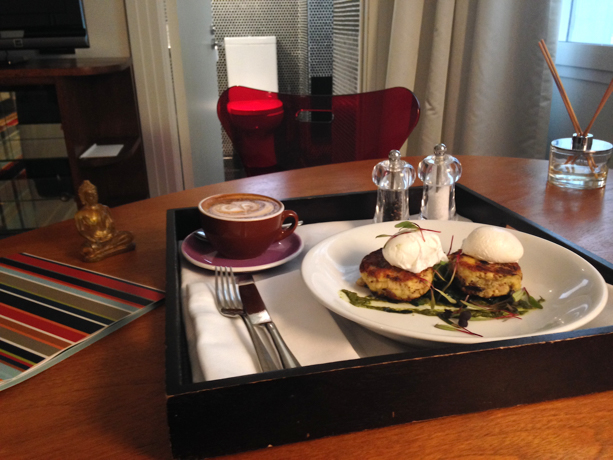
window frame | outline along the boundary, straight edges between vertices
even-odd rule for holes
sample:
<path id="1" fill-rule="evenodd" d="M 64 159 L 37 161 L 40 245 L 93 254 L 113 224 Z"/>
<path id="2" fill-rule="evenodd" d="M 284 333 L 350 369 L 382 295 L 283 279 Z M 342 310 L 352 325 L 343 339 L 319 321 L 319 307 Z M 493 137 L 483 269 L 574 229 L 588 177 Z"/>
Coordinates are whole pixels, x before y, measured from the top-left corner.
<path id="1" fill-rule="evenodd" d="M 556 58 L 556 65 L 607 72 L 613 72 L 613 45 L 599 45 L 573 42 L 559 41 L 557 45 Z"/>

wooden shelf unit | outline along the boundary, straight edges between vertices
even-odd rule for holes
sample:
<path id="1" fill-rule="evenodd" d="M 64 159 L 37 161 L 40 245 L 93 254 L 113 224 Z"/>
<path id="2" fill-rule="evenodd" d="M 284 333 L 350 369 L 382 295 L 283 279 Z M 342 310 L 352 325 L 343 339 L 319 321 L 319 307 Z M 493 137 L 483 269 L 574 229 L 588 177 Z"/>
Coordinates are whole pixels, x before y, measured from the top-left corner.
<path id="1" fill-rule="evenodd" d="M 54 85 L 57 96 L 75 196 L 81 183 L 87 178 L 98 188 L 99 200 L 110 207 L 149 198 L 149 190 L 138 109 L 130 58 L 66 58 L 32 60 L 12 65 L 0 65 L 0 91 L 12 91 L 28 86 Z M 99 144 L 120 143 L 125 146 L 117 158 L 79 160 L 80 155 L 95 143 Z"/>

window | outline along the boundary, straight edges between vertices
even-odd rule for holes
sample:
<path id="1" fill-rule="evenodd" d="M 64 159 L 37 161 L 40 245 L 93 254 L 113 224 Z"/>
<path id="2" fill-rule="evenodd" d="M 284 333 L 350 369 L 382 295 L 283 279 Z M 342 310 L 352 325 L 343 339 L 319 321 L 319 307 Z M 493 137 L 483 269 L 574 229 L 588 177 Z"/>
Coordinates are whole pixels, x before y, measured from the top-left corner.
<path id="1" fill-rule="evenodd" d="M 613 1 L 609 0 L 562 0 L 562 12 L 559 33 L 559 41 L 594 44 L 601 45 L 613 45 Z"/>
<path id="2" fill-rule="evenodd" d="M 613 0 L 562 0 L 562 13 L 555 59 L 555 63 L 575 112 L 582 127 L 586 127 L 613 77 Z M 570 136 L 572 126 L 561 99 L 554 87 L 549 128 L 549 141 Z M 592 134 L 597 138 L 613 143 L 613 134 L 610 128 L 613 124 L 613 102 L 611 97 L 591 129 Z"/>

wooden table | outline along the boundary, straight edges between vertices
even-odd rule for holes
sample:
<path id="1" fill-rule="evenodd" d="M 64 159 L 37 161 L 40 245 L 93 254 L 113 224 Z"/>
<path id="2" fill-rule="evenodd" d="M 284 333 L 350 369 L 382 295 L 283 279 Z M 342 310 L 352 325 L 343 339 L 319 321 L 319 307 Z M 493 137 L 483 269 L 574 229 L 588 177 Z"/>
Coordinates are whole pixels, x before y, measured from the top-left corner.
<path id="1" fill-rule="evenodd" d="M 167 459 L 171 457 L 166 421 L 164 377 L 164 311 L 163 306 L 149 313 L 43 373 L 0 393 L 0 459 L 152 458 Z M 239 459 L 419 458 L 582 458 L 613 458 L 613 391 L 586 396 L 402 425 L 271 448 L 228 457 Z M 77 256 L 81 240 L 71 220 L 0 241 L 0 255 L 24 252 L 91 269 L 162 289 L 165 285 L 165 225 L 167 209 L 196 206 L 200 199 L 213 193 L 237 191 L 262 193 L 283 198 L 367 190 L 375 188 L 369 177 L 376 161 L 371 160 L 273 174 L 212 185 L 129 204 L 112 209 L 118 228 L 130 230 L 136 234 L 137 250 L 93 264 L 82 263 Z M 565 190 L 546 184 L 547 161 L 467 156 L 459 158 L 465 170 L 460 183 L 528 218 L 605 259 L 612 262 L 613 198 L 608 190 L 579 191 Z M 421 158 L 410 158 L 415 167 Z"/>

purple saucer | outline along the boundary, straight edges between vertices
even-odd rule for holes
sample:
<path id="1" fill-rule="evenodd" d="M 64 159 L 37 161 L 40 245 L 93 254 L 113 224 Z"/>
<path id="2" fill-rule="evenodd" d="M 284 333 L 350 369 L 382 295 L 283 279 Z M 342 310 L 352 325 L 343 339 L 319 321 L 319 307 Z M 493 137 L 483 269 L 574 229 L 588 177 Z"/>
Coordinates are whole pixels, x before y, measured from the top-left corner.
<path id="1" fill-rule="evenodd" d="M 231 259 L 220 256 L 210 243 L 202 240 L 192 233 L 182 243 L 181 250 L 186 259 L 195 265 L 207 269 L 214 270 L 216 266 L 223 266 L 232 267 L 235 272 L 247 272 L 263 270 L 283 264 L 293 259 L 300 253 L 303 248 L 303 242 L 299 236 L 295 233 L 284 239 L 278 242 L 273 243 L 263 254 L 257 257 L 248 259 Z"/>

